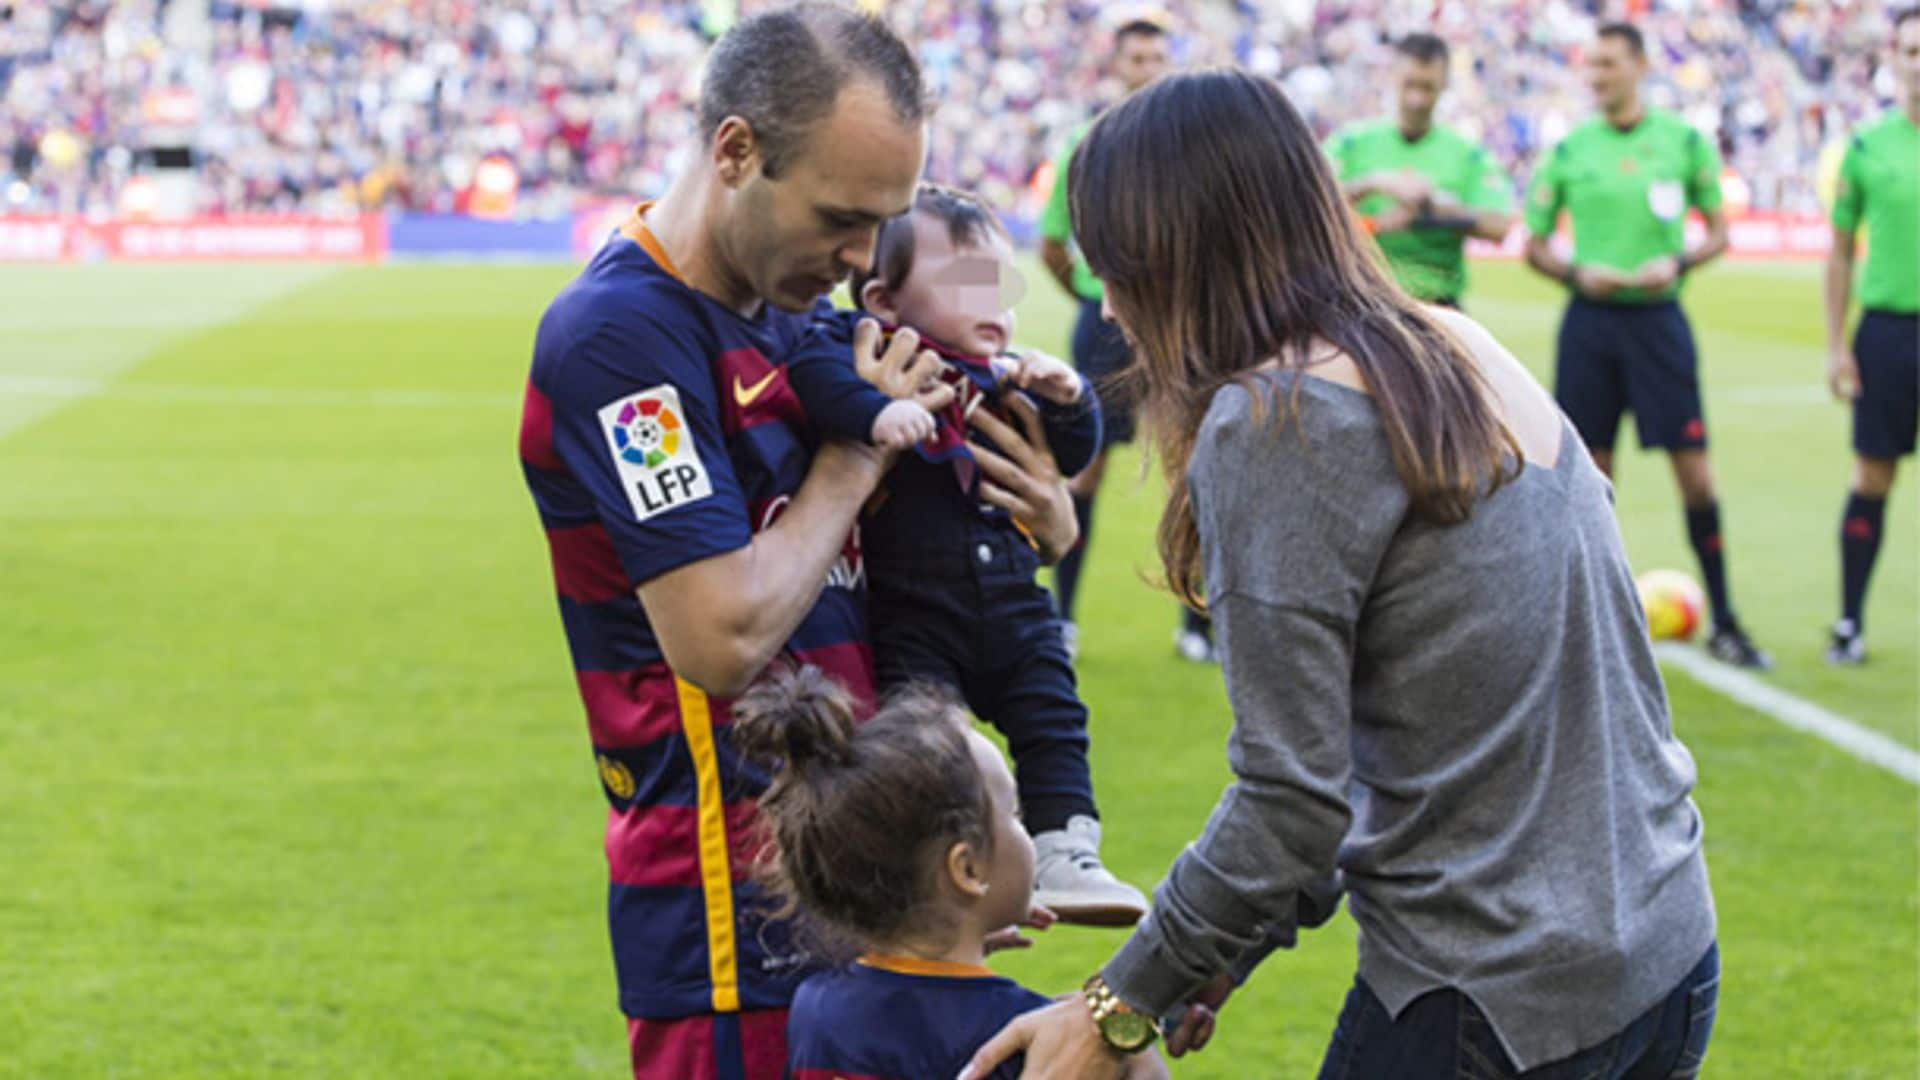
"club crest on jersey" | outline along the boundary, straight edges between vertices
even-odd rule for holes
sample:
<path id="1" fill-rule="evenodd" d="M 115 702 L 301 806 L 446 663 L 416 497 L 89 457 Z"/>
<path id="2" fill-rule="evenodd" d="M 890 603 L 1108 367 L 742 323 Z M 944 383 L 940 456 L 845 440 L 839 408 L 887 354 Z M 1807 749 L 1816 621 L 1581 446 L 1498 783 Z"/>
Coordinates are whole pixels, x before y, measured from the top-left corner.
<path id="1" fill-rule="evenodd" d="M 602 780 L 607 789 L 616 799 L 625 800 L 633 797 L 637 789 L 635 779 L 626 765 L 604 754 L 597 754 L 596 758 L 598 769 Z"/>
<path id="2" fill-rule="evenodd" d="M 616 472 L 638 522 L 665 511 L 694 502 L 712 495 L 711 481 L 686 423 L 677 388 L 665 385 L 617 399 L 599 410 L 597 416 L 606 435 Z"/>

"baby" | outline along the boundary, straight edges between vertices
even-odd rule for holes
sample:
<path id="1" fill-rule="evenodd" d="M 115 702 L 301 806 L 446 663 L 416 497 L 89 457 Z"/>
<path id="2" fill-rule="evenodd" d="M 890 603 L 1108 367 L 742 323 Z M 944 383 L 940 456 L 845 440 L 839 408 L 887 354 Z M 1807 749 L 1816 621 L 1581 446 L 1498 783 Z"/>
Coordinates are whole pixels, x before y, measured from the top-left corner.
<path id="1" fill-rule="evenodd" d="M 1011 240 L 993 210 L 971 194 L 936 185 L 923 185 L 909 211 L 881 226 L 872 270 L 853 283 L 860 309 L 823 315 L 788 359 L 787 378 L 817 429 L 834 436 L 906 449 L 860 525 L 869 581 L 871 624 L 877 674 L 882 688 L 920 680 L 948 686 L 1006 737 L 1014 760 L 1021 804 L 1038 853 L 1036 901 L 1069 922 L 1129 926 L 1146 912 L 1143 894 L 1112 876 L 1099 859 L 1100 829 L 1088 764 L 1088 711 L 1077 695 L 1074 672 L 1051 597 L 1035 580 L 1039 556 L 1009 515 L 980 501 L 978 472 L 967 444 L 967 415 L 1011 392 L 1032 395 L 1062 474 L 1072 475 L 1087 466 L 1099 448 L 1100 420 L 1096 396 L 1088 382 L 1061 361 L 1035 353 L 1009 358 L 1013 327 L 1009 284 L 1016 281 Z M 958 389 L 954 402 L 935 415 L 910 400 L 895 401 L 861 378 L 852 365 L 852 333 L 862 318 L 877 318 L 889 330 L 911 326 L 946 362 L 942 377 Z"/>

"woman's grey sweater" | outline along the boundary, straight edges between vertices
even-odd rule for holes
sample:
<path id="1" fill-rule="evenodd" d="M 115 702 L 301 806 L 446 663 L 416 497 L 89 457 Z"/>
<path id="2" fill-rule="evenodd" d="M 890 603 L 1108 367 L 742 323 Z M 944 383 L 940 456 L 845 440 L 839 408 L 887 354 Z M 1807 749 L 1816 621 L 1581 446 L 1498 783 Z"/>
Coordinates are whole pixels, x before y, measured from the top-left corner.
<path id="1" fill-rule="evenodd" d="M 1263 403 L 1239 385 L 1221 390 L 1210 406 L 1188 470 L 1217 642 L 1235 720 L 1227 750 L 1235 781 L 1156 891 L 1154 909 L 1103 972 L 1109 984 L 1133 1006 L 1161 1014 L 1210 976 L 1251 964 L 1330 911 L 1331 881 L 1343 883 L 1359 930 L 1359 974 L 1394 1015 L 1425 991 L 1450 986 L 1484 1010 L 1519 1068 L 1531 1068 L 1607 1039 L 1665 996 L 1706 952 L 1716 933 L 1689 752 L 1673 735 L 1666 699 L 1612 508 L 1611 489 L 1567 424 L 1555 466 L 1530 465 L 1455 526 L 1436 526 L 1413 517 L 1372 398 L 1319 378 L 1268 372 L 1255 378 Z"/>

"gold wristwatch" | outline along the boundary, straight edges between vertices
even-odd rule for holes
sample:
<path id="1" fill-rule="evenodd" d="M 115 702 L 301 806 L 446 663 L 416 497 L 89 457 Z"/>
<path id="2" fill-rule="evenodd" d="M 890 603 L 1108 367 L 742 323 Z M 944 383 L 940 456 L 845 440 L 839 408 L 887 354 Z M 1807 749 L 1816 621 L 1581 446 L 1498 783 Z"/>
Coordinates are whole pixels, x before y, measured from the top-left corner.
<path id="1" fill-rule="evenodd" d="M 1136 1011 L 1114 994 L 1099 974 L 1095 974 L 1083 985 L 1083 994 L 1099 1034 L 1110 1047 L 1123 1054 L 1137 1053 L 1151 1045 L 1160 1034 L 1158 1024 L 1154 1019 Z"/>

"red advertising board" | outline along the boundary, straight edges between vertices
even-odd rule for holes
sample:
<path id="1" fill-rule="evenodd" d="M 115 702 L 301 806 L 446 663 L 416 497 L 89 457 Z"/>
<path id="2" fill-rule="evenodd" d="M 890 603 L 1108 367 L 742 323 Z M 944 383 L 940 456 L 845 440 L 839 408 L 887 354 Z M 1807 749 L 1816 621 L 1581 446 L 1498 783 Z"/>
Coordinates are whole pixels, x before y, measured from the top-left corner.
<path id="1" fill-rule="evenodd" d="M 0 262 L 119 261 L 245 261 L 251 260 L 374 261 L 384 256 L 387 246 L 386 220 L 378 214 L 339 219 L 281 215 L 250 215 L 226 217 L 203 217 L 174 222 L 102 221 L 76 217 L 0 217 Z"/>

